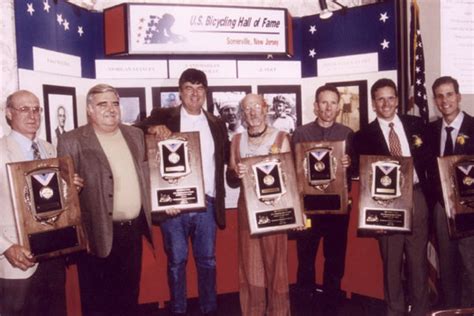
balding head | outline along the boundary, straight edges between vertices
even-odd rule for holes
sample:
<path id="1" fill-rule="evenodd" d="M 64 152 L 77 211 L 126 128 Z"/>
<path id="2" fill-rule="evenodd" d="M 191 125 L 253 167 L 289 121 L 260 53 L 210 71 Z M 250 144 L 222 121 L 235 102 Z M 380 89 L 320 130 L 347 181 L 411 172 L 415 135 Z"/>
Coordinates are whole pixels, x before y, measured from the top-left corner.
<path id="1" fill-rule="evenodd" d="M 25 90 L 20 90 L 15 92 L 7 97 L 5 113 L 7 122 L 11 127 L 12 129 L 33 140 L 40 125 L 42 108 L 40 107 L 39 100 L 32 92 Z"/>

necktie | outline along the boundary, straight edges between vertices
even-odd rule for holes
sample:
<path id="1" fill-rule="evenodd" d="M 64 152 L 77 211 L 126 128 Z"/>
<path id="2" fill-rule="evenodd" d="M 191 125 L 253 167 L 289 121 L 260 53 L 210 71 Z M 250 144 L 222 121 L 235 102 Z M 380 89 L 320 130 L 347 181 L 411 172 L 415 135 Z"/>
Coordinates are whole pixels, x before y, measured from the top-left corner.
<path id="1" fill-rule="evenodd" d="M 392 156 L 402 156 L 401 144 L 398 136 L 394 129 L 394 123 L 392 122 L 388 124 L 390 128 L 389 135 L 389 146 L 390 152 Z"/>
<path id="2" fill-rule="evenodd" d="M 443 156 L 453 155 L 454 148 L 451 133 L 454 129 L 453 127 L 447 126 L 446 128 L 445 126 L 446 134 L 446 140 L 445 145 L 444 152 Z"/>
<path id="3" fill-rule="evenodd" d="M 31 148 L 32 148 L 34 160 L 40 160 L 41 158 L 41 156 L 38 145 L 36 142 L 32 142 Z"/>

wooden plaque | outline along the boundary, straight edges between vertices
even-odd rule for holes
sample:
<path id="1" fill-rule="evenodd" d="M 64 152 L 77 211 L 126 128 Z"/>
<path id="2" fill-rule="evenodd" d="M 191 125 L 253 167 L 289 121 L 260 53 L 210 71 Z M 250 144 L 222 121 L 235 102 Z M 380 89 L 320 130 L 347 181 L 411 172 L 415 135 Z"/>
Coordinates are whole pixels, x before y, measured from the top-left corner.
<path id="1" fill-rule="evenodd" d="M 387 231 L 396 232 L 411 232 L 412 226 L 413 200 L 413 162 L 412 157 L 372 156 L 361 155 L 360 160 L 360 181 L 359 216 L 358 229 L 363 230 L 377 232 Z"/>
<path id="2" fill-rule="evenodd" d="M 451 238 L 459 238 L 474 235 L 474 155 L 468 156 L 457 155 L 453 156 L 438 157 L 438 163 L 442 190 L 446 213 L 448 221 L 448 230 Z"/>
<path id="3" fill-rule="evenodd" d="M 296 167 L 298 182 L 298 189 L 303 198 L 303 205 L 306 214 L 347 214 L 348 192 L 346 170 L 342 165 L 341 160 L 345 152 L 345 141 L 337 141 L 333 142 L 307 142 L 297 143 L 295 147 Z"/>
<path id="4" fill-rule="evenodd" d="M 151 185 L 152 212 L 163 212 L 167 209 L 174 208 L 186 211 L 205 210 L 205 199 L 199 132 L 186 132 L 184 133 L 174 133 L 168 139 L 162 140 L 158 140 L 152 135 L 147 135 L 146 139 L 150 171 Z"/>
<path id="5" fill-rule="evenodd" d="M 78 194 L 73 182 L 74 168 L 72 158 L 68 157 L 63 157 L 22 162 L 8 163 L 7 169 L 20 243 L 32 252 L 36 260 L 41 260 L 87 249 L 87 241 L 85 232 L 82 224 Z"/>
<path id="6" fill-rule="evenodd" d="M 244 158 L 240 161 L 248 167 L 248 172 L 242 180 L 242 184 L 241 189 L 244 193 L 248 215 L 250 231 L 251 235 L 282 231 L 298 227 L 303 226 L 302 205 L 300 196 L 297 187 L 297 181 L 292 154 L 290 152 L 263 156 Z"/>

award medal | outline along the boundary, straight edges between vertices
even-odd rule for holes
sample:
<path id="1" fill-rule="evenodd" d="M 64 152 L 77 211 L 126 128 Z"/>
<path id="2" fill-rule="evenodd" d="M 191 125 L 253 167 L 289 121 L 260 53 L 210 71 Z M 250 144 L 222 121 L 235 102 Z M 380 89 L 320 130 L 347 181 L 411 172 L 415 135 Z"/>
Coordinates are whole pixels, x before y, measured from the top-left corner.
<path id="1" fill-rule="evenodd" d="M 174 142 L 172 143 L 164 143 L 164 146 L 171 152 L 168 156 L 168 161 L 172 163 L 173 164 L 177 164 L 181 159 L 180 155 L 175 152 L 184 144 L 181 142 Z"/>
<path id="2" fill-rule="evenodd" d="M 310 154 L 318 161 L 316 162 L 315 162 L 313 166 L 314 168 L 317 172 L 321 172 L 325 170 L 326 169 L 326 165 L 325 164 L 322 160 L 328 153 L 328 151 L 326 150 L 321 150 L 317 151 L 312 151 Z"/>
<path id="3" fill-rule="evenodd" d="M 274 184 L 275 182 L 275 178 L 270 174 L 276 165 L 277 164 L 265 164 L 263 165 L 257 167 L 257 168 L 262 171 L 266 174 L 263 179 L 263 183 L 267 186 L 270 186 Z"/>
<path id="4" fill-rule="evenodd" d="M 39 195 L 42 199 L 47 200 L 51 199 L 54 195 L 54 190 L 50 187 L 48 185 L 55 174 L 54 172 L 50 172 L 52 173 L 42 174 L 38 174 L 32 175 L 34 179 L 36 179 L 42 186 L 42 187 L 39 191 Z"/>
<path id="5" fill-rule="evenodd" d="M 385 187 L 389 186 L 392 182 L 392 180 L 388 174 L 389 174 L 394 170 L 392 169 L 396 168 L 395 166 L 381 165 L 378 166 L 378 167 L 385 175 L 380 178 L 380 184 Z"/>
<path id="6" fill-rule="evenodd" d="M 474 167 L 474 165 L 468 165 L 466 166 L 461 165 L 457 166 L 458 169 L 459 170 L 465 175 L 462 182 L 463 182 L 464 185 L 469 186 L 473 185 L 474 183 L 474 178 L 469 175 L 471 171 Z"/>

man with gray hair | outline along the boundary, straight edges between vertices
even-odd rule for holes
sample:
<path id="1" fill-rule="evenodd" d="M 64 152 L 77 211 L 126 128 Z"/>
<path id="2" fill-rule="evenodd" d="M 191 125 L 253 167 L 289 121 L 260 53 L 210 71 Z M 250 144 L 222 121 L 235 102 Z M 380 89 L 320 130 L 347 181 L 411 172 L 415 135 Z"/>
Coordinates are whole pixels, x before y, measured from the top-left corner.
<path id="1" fill-rule="evenodd" d="M 61 155 L 70 155 L 73 159 L 77 172 L 84 178 L 86 185 L 80 196 L 83 222 L 89 239 L 89 253 L 79 258 L 78 267 L 81 294 L 82 310 L 84 315 L 137 315 L 142 253 L 142 235 L 146 235 L 151 242 L 151 225 L 148 172 L 143 132 L 137 128 L 122 124 L 118 93 L 115 88 L 104 84 L 100 84 L 91 88 L 87 95 L 87 114 L 89 123 L 62 135 L 59 140 L 57 152 Z"/>

